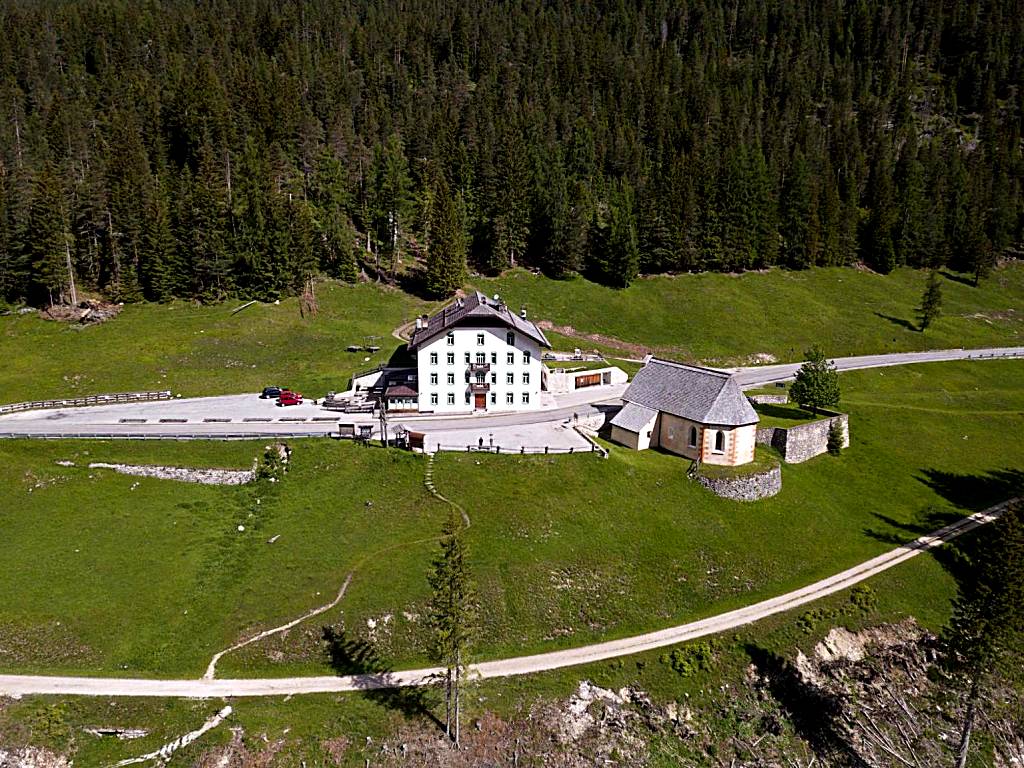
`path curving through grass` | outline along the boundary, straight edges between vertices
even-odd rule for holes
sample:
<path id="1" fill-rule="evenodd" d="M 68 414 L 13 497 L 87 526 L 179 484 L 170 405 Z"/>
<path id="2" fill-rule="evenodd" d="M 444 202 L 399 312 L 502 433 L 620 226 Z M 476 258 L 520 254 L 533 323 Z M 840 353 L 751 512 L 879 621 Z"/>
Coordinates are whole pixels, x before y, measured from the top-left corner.
<path id="1" fill-rule="evenodd" d="M 848 588 L 999 518 L 1010 504 L 1020 499 L 1012 498 L 962 519 L 853 567 L 796 590 L 718 615 L 653 632 L 564 650 L 479 663 L 470 667 L 470 674 L 482 678 L 503 678 L 580 665 L 644 652 L 731 630 L 804 605 Z M 440 672 L 440 667 L 356 675 L 255 679 L 229 679 L 168 680 L 68 677 L 21 675 L 0 675 L 0 694 L 15 696 L 32 694 L 191 698 L 264 696 L 347 692 L 432 684 Z"/>

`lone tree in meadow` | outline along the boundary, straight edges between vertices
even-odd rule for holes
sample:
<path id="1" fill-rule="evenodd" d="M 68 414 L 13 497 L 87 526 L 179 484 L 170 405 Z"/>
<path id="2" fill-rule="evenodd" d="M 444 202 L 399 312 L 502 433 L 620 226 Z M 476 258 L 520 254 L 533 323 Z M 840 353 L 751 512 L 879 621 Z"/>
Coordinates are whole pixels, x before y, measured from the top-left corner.
<path id="1" fill-rule="evenodd" d="M 944 633 L 945 655 L 944 666 L 964 695 L 966 704 L 955 764 L 959 768 L 967 764 L 972 734 L 978 718 L 978 711 L 989 697 L 985 694 L 994 681 L 1014 674 L 1021 675 L 1020 658 L 1024 651 L 1024 503 L 1018 500 L 1011 504 L 977 545 L 977 555 L 970 563 L 967 577 L 962 582 L 950 622 Z"/>
<path id="2" fill-rule="evenodd" d="M 941 311 L 942 297 L 941 284 L 937 272 L 932 271 L 929 278 L 922 296 L 921 305 L 918 310 L 920 331 L 924 332 L 939 316 Z"/>
<path id="3" fill-rule="evenodd" d="M 841 397 L 837 370 L 831 361 L 827 360 L 823 352 L 817 347 L 813 347 L 805 353 L 807 359 L 800 368 L 790 389 L 790 397 L 803 408 L 811 410 L 816 417 L 819 409 L 836 405 Z"/>
<path id="4" fill-rule="evenodd" d="M 428 609 L 428 620 L 432 634 L 429 647 L 431 659 L 445 668 L 446 733 L 456 746 L 460 744 L 460 693 L 467 662 L 467 652 L 476 630 L 478 611 L 475 592 L 466 561 L 466 550 L 461 535 L 461 522 L 453 510 L 444 526 L 439 551 L 432 562 L 432 569 L 428 577 L 432 592 Z"/>

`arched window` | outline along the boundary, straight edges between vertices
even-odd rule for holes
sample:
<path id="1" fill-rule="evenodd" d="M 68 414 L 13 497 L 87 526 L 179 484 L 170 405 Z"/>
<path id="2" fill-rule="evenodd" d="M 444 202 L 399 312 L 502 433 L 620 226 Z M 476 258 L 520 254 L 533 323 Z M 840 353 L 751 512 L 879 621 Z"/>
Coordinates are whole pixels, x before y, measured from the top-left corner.
<path id="1" fill-rule="evenodd" d="M 697 448 L 697 440 L 698 436 L 697 434 L 697 430 L 695 426 L 691 426 L 689 433 L 689 447 L 693 448 Z"/>
<path id="2" fill-rule="evenodd" d="M 725 442 L 724 432 L 717 430 L 715 440 L 715 451 L 724 452 L 724 448 Z"/>

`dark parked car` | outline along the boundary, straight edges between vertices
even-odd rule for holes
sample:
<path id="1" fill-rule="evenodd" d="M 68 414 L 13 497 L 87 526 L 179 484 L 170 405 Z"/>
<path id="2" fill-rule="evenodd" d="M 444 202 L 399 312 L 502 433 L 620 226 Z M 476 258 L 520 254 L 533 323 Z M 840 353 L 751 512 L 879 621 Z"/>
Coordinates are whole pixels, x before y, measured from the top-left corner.
<path id="1" fill-rule="evenodd" d="M 259 397 L 262 399 L 275 399 L 281 396 L 282 390 L 280 387 L 274 386 L 268 386 L 263 389 Z"/>

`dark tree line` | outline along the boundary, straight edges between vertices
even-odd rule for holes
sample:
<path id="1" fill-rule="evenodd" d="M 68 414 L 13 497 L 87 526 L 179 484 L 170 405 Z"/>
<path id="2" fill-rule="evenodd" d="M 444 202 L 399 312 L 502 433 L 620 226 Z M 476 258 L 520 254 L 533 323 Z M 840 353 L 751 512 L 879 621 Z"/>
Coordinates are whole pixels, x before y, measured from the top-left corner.
<path id="1" fill-rule="evenodd" d="M 1021 84 L 1024 79 L 1024 2 L 1020 0 L 775 0 L 611 2 L 356 0 L 218 0 L 197 4 L 174 0 L 0 0 L 0 293 L 5 300 L 56 301 L 66 295 L 69 261 L 80 283 L 121 300 L 240 296 L 266 299 L 297 291 L 314 272 L 354 279 L 361 265 L 390 277 L 411 257 L 426 257 L 440 228 L 434 290 L 447 291 L 468 265 L 491 274 L 511 265 L 532 265 L 555 277 L 581 272 L 610 285 L 626 285 L 640 273 L 841 265 L 860 260 L 875 269 L 949 266 L 984 276 L 1000 252 L 1019 247 L 1024 233 Z"/>

